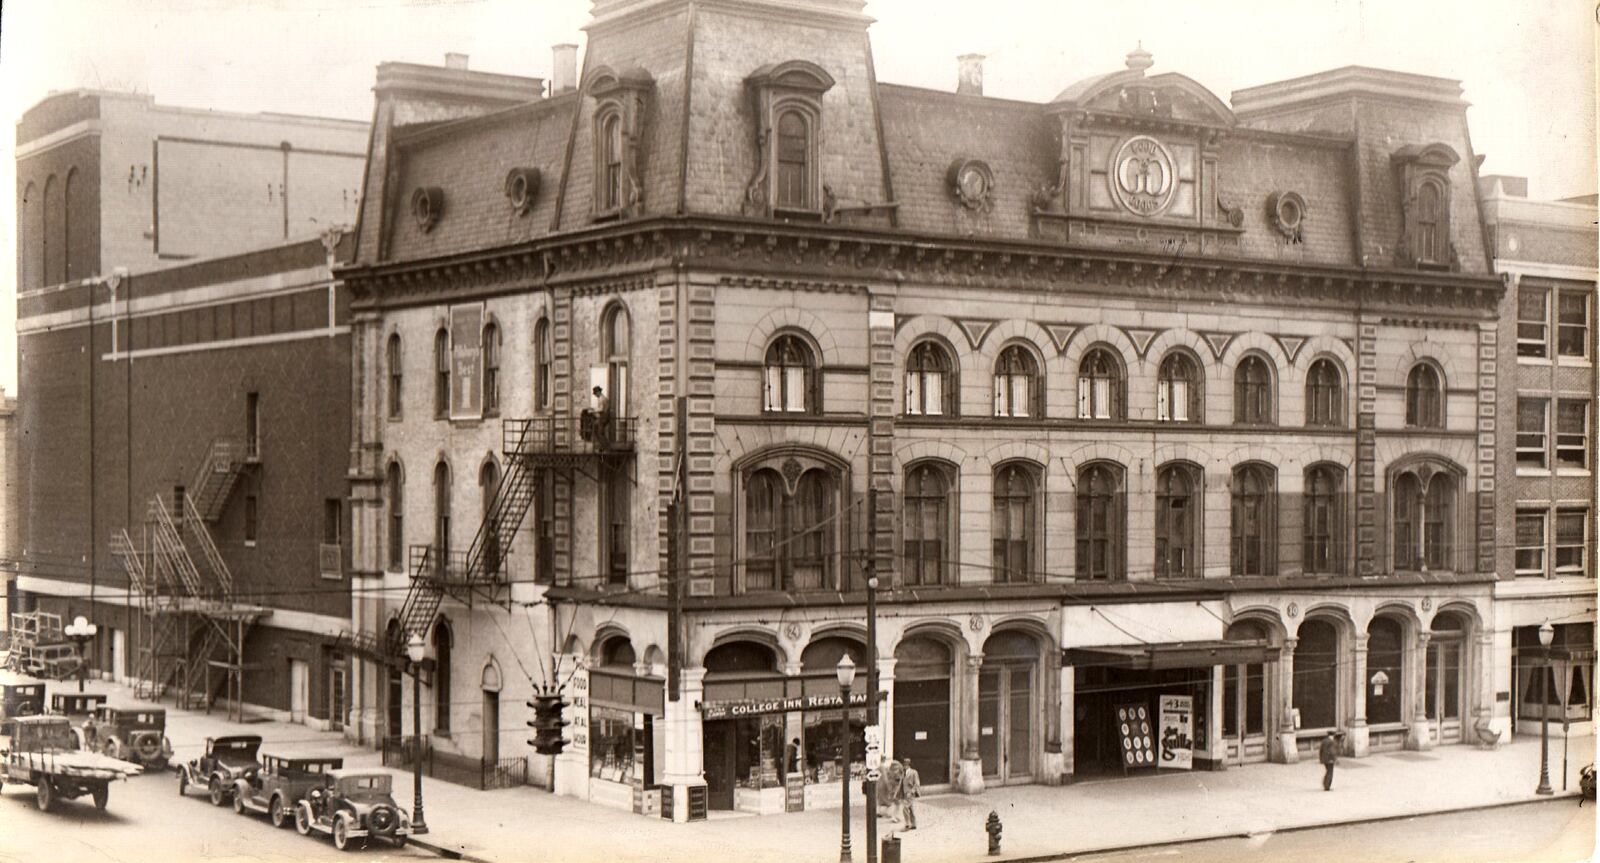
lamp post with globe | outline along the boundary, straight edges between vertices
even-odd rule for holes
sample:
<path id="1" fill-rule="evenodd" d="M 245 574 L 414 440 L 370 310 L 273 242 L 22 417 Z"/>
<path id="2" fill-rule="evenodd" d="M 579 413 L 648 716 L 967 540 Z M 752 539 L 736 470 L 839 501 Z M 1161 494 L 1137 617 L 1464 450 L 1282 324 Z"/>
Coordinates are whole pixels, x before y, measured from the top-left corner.
<path id="1" fill-rule="evenodd" d="M 1548 722 L 1548 690 L 1551 673 L 1550 648 L 1553 641 L 1554 629 L 1547 619 L 1539 628 L 1538 635 L 1542 649 L 1543 661 L 1540 672 L 1541 751 L 1540 781 L 1535 793 L 1541 795 L 1553 795 L 1553 790 L 1549 779 Z"/>
<path id="2" fill-rule="evenodd" d="M 852 858 L 850 832 L 850 808 L 849 791 L 851 778 L 850 773 L 850 744 L 849 701 L 857 667 L 846 653 L 840 659 L 836 667 L 837 680 L 841 690 L 841 727 L 840 761 L 842 801 L 840 863 L 850 863 Z M 873 817 L 874 813 L 868 812 L 868 818 Z"/>
<path id="3" fill-rule="evenodd" d="M 78 690 L 81 694 L 85 688 L 86 660 L 84 654 L 84 646 L 97 635 L 98 629 L 97 625 L 87 620 L 85 616 L 79 615 L 63 629 L 63 634 L 75 644 L 79 661 L 78 670 Z"/>
<path id="4" fill-rule="evenodd" d="M 413 632 L 407 642 L 406 653 L 413 679 L 413 728 L 415 747 L 412 754 L 414 770 L 414 805 L 412 817 L 412 833 L 417 834 L 427 833 L 427 827 L 424 819 L 422 771 L 422 747 L 420 693 L 420 679 L 424 664 L 425 644 L 421 635 Z"/>

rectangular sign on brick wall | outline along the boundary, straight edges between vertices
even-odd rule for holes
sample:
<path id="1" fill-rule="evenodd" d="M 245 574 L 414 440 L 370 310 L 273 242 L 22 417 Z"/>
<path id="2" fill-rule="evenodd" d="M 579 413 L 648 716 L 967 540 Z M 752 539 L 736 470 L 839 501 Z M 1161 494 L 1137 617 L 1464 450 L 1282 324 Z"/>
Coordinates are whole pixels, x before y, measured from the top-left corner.
<path id="1" fill-rule="evenodd" d="M 484 318 L 484 304 L 455 305 L 450 308 L 451 372 L 451 419 L 480 418 L 483 412 L 482 395 L 482 337 Z"/>

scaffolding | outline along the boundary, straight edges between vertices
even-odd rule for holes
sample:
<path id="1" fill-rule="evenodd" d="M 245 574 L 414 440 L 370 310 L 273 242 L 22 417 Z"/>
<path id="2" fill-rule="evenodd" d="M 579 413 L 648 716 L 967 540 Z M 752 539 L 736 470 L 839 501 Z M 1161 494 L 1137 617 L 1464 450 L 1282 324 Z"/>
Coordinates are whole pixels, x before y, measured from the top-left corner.
<path id="1" fill-rule="evenodd" d="M 268 607 L 236 601 L 232 574 L 213 542 L 207 523 L 219 519 L 242 472 L 254 464 L 251 452 L 237 441 L 218 438 L 208 446 L 207 455 L 187 492 L 175 495 L 171 509 L 160 494 L 150 498 L 136 544 L 126 527 L 113 534 L 110 551 L 121 560 L 139 600 L 139 619 L 136 696 L 157 701 L 172 693 L 179 709 L 203 706 L 208 713 L 219 695 L 225 699 L 230 720 L 243 720 L 243 674 L 254 667 L 244 662 L 245 641 L 254 624 L 270 614 Z"/>

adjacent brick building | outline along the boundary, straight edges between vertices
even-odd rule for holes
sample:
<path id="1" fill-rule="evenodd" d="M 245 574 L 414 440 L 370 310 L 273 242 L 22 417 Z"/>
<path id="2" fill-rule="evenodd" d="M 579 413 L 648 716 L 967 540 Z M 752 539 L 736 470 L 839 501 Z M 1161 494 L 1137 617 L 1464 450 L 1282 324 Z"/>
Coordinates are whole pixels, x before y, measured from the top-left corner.
<path id="1" fill-rule="evenodd" d="M 1595 660 L 1596 449 L 1596 339 L 1595 335 L 1597 214 L 1594 196 L 1545 202 L 1528 199 L 1526 178 L 1487 175 L 1480 180 L 1485 220 L 1496 270 L 1508 278 L 1508 292 L 1502 305 L 1500 339 L 1505 348 L 1496 369 L 1502 380 L 1497 412 L 1506 418 L 1497 431 L 1500 475 L 1511 481 L 1511 489 L 1500 497 L 1498 581 L 1496 585 L 1496 690 L 1508 696 L 1518 732 L 1538 732 L 1538 719 L 1547 714 L 1558 733 L 1592 734 Z M 1542 689 L 1539 678 L 1544 658 L 1537 631 L 1546 621 L 1554 628 L 1552 662 Z"/>
<path id="2" fill-rule="evenodd" d="M 879 579 L 877 645 L 885 750 L 915 760 L 926 784 L 976 792 L 991 783 L 1050 782 L 1155 766 L 1150 739 L 1120 721 L 1188 708 L 1195 766 L 1298 759 L 1330 728 L 1345 729 L 1350 752 L 1499 740 L 1511 718 L 1497 688 L 1494 598 L 1503 514 L 1503 286 L 1493 267 L 1459 83 L 1355 66 L 1218 96 L 1180 73 L 1151 74 L 1146 51 L 1040 105 L 982 96 L 981 58 L 966 57 L 955 94 L 879 83 L 860 0 L 596 1 L 581 75 L 558 64 L 549 99 L 533 98 L 526 83 L 398 64 L 381 66 L 364 204 L 351 268 L 356 427 L 351 470 L 360 644 L 360 734 L 401 735 L 408 720 L 397 654 L 410 637 L 424 638 L 435 666 L 423 694 L 434 750 L 485 761 L 523 750 L 523 702 L 535 687 L 559 684 L 574 699 L 567 751 L 534 769 L 560 792 L 687 821 L 713 808 L 765 811 L 837 804 L 841 656 L 864 665 L 866 581 Z M 867 689 L 859 676 L 848 706 L 859 739 Z"/>

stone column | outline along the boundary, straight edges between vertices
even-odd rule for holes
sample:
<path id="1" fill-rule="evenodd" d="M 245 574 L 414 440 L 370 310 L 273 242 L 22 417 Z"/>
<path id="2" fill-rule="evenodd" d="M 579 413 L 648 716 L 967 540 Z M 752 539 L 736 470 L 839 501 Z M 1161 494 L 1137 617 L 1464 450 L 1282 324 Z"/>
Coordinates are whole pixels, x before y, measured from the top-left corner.
<path id="1" fill-rule="evenodd" d="M 1063 692 L 1071 682 L 1064 676 L 1071 671 L 1059 666 L 1053 667 L 1048 663 L 1042 663 L 1040 673 L 1045 699 L 1045 736 L 1040 768 L 1040 782 L 1047 785 L 1059 785 L 1063 783 L 1064 768 L 1062 736 L 1063 715 L 1061 707 L 1064 699 Z"/>
<path id="2" fill-rule="evenodd" d="M 1075 777 L 1075 758 L 1074 754 L 1075 736 L 1075 666 L 1064 666 L 1061 668 L 1060 687 L 1061 695 L 1059 717 L 1061 732 L 1061 775 L 1063 783 L 1070 783 Z"/>
<path id="3" fill-rule="evenodd" d="M 1497 713 L 1498 705 L 1494 697 L 1497 678 L 1501 672 L 1496 661 L 1496 634 L 1492 631 L 1479 631 L 1474 637 L 1464 641 L 1464 645 L 1476 647 L 1475 656 L 1469 658 L 1476 670 L 1476 698 L 1472 708 L 1472 726 L 1471 733 L 1475 744 L 1480 748 L 1496 748 L 1500 743 L 1510 739 L 1505 721 Z"/>
<path id="4" fill-rule="evenodd" d="M 1210 692 L 1211 696 L 1205 705 L 1196 705 L 1196 711 L 1204 710 L 1206 717 L 1207 739 L 1199 742 L 1212 754 L 1216 770 L 1224 770 L 1228 767 L 1227 756 L 1227 742 L 1224 736 L 1222 725 L 1222 719 L 1224 707 L 1226 666 L 1218 665 L 1212 667 Z M 1245 718 L 1241 715 L 1238 719 L 1242 725 Z M 1241 676 L 1240 685 L 1243 689 L 1244 681 Z"/>
<path id="5" fill-rule="evenodd" d="M 1431 638 L 1431 632 L 1423 631 L 1418 633 L 1416 646 L 1409 674 L 1411 681 L 1411 709 L 1412 719 L 1407 728 L 1405 745 L 1407 749 L 1424 750 L 1432 748 L 1433 740 L 1430 723 L 1425 713 L 1426 697 L 1426 668 L 1428 645 Z"/>
<path id="6" fill-rule="evenodd" d="M 666 752 L 662 754 L 665 764 L 663 779 L 666 786 L 663 793 L 672 795 L 672 815 L 675 822 L 687 822 L 689 814 L 689 788 L 705 786 L 703 760 L 703 738 L 701 718 L 696 706 L 703 699 L 705 668 L 696 666 L 683 668 L 681 675 L 682 688 L 679 700 L 665 702 Z"/>
<path id="7" fill-rule="evenodd" d="M 1281 649 L 1279 663 L 1281 707 L 1278 740 L 1278 762 L 1288 764 L 1298 763 L 1298 752 L 1292 712 L 1293 706 L 1294 676 L 1294 653 L 1297 638 L 1285 638 Z"/>
<path id="8" fill-rule="evenodd" d="M 1353 714 L 1348 732 L 1346 747 L 1346 754 L 1356 757 L 1363 757 L 1369 754 L 1370 750 L 1369 728 L 1367 722 L 1367 699 L 1369 687 L 1367 669 L 1367 656 L 1369 635 L 1361 634 L 1354 638 L 1352 656 L 1354 673 Z"/>
<path id="9" fill-rule="evenodd" d="M 878 662 L 879 687 L 884 696 L 880 702 L 879 722 L 883 732 L 883 757 L 886 759 L 894 757 L 894 701 L 893 697 L 895 673 L 897 659 L 891 655 L 886 658 L 881 653 Z"/>
<path id="10" fill-rule="evenodd" d="M 963 669 L 961 692 L 960 758 L 957 767 L 956 786 L 961 793 L 976 794 L 983 792 L 984 784 L 979 746 L 980 733 L 978 704 L 980 687 L 979 682 L 983 658 L 981 654 L 967 656 Z"/>

